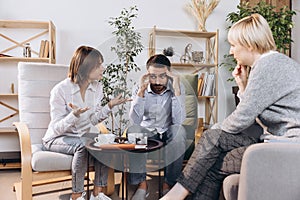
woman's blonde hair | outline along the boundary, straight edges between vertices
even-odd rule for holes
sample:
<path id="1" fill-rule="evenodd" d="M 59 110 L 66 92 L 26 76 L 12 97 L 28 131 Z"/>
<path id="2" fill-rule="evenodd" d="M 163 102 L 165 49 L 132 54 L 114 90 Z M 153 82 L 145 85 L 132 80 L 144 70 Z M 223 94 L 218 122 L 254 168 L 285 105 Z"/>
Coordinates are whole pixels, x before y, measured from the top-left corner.
<path id="1" fill-rule="evenodd" d="M 88 79 L 89 73 L 95 68 L 99 66 L 100 62 L 103 62 L 103 57 L 101 53 L 96 49 L 92 47 L 86 46 L 80 46 L 75 52 L 71 60 L 69 70 L 68 76 L 71 80 L 73 82 L 77 84 L 79 84 Z"/>
<path id="2" fill-rule="evenodd" d="M 259 14 L 256 13 L 242 19 L 235 23 L 230 29 L 228 33 L 228 40 L 236 42 L 245 47 L 249 48 L 262 54 L 271 50 L 276 50 L 276 47 L 272 33 L 272 32 L 267 22 L 264 17 L 263 17 Z"/>

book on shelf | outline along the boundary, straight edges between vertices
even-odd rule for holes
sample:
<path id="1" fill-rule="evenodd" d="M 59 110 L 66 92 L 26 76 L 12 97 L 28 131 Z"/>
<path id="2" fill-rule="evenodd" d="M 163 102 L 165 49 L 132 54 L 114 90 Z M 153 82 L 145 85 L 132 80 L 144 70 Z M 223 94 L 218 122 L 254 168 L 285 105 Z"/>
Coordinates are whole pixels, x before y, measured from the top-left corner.
<path id="1" fill-rule="evenodd" d="M 47 40 L 45 40 L 45 44 L 43 58 L 48 58 L 49 56 L 49 41 Z"/>
<path id="2" fill-rule="evenodd" d="M 213 96 L 214 94 L 214 88 L 215 78 L 215 74 L 213 73 L 209 73 L 207 77 L 207 82 L 206 89 L 204 95 L 205 96 Z"/>
<path id="3" fill-rule="evenodd" d="M 198 77 L 198 86 L 197 90 L 198 96 L 201 96 L 203 88 L 204 82 L 204 73 L 202 73 L 198 75 L 199 79 Z"/>
<path id="4" fill-rule="evenodd" d="M 40 46 L 39 57 L 42 58 L 48 58 L 49 56 L 49 41 L 47 40 L 41 40 Z"/>
<path id="5" fill-rule="evenodd" d="M 42 58 L 44 54 L 45 42 L 45 40 L 41 40 L 40 44 L 39 57 Z"/>
<path id="6" fill-rule="evenodd" d="M 52 42 L 52 46 L 51 44 L 52 51 L 51 49 L 52 53 L 52 58 L 54 58 L 54 60 L 56 55 L 55 54 L 55 45 L 53 41 Z M 50 56 L 51 55 L 47 56 L 50 57 Z"/>
<path id="7" fill-rule="evenodd" d="M 204 72 L 203 75 L 204 73 L 203 77 L 204 75 L 203 80 L 203 87 L 201 92 L 201 96 L 205 96 L 205 92 L 207 85 L 208 72 Z"/>
<path id="8" fill-rule="evenodd" d="M 215 92 L 215 75 L 214 73 L 204 72 L 199 74 L 198 85 L 198 96 L 213 96 Z"/>

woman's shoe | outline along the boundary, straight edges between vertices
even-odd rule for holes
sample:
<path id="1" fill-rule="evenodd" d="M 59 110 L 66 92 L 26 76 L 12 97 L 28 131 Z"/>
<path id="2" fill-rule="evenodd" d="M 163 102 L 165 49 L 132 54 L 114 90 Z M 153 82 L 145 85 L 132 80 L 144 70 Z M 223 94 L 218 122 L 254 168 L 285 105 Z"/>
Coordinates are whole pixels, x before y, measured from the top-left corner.
<path id="1" fill-rule="evenodd" d="M 137 189 L 133 196 L 132 195 L 132 199 L 130 200 L 144 200 L 149 196 L 149 192 L 147 190 L 143 189 Z"/>
<path id="2" fill-rule="evenodd" d="M 90 200 L 111 200 L 111 198 L 110 198 L 103 193 L 102 192 L 100 193 L 95 197 L 93 194 L 94 193 L 91 193 Z"/>
<path id="3" fill-rule="evenodd" d="M 83 192 L 80 198 L 79 196 L 76 200 L 85 200 L 85 198 L 84 198 L 86 194 L 86 192 Z M 72 197 L 70 197 L 70 200 L 72 200 Z"/>

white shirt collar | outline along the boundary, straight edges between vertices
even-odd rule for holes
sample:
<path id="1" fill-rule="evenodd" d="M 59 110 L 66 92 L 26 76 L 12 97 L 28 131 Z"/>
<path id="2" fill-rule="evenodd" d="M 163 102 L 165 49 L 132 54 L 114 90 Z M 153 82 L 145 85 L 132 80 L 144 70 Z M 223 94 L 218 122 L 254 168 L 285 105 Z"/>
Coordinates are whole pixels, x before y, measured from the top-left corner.
<path id="1" fill-rule="evenodd" d="M 80 88 L 79 85 L 72 82 L 71 82 L 70 78 L 69 80 L 72 84 L 71 88 L 72 94 L 74 94 L 78 92 L 80 92 Z M 97 84 L 98 81 L 92 81 L 89 85 L 87 89 L 88 90 L 94 91 L 95 93 Z"/>

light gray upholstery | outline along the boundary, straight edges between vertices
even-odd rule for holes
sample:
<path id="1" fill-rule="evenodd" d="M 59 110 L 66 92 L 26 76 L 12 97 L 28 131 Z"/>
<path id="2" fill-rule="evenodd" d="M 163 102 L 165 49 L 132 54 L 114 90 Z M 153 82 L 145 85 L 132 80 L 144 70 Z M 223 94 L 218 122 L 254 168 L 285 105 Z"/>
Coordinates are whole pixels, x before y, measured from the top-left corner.
<path id="1" fill-rule="evenodd" d="M 241 200 L 299 200 L 300 198 L 300 154 L 300 144 L 278 143 L 261 143 L 259 144 L 251 145 L 245 152 L 242 163 L 240 175 L 232 175 L 226 178 L 223 187 L 224 195 L 227 200 L 236 199 L 236 195 L 232 194 L 232 192 L 236 191 L 238 183 L 238 199 Z"/>
<path id="2" fill-rule="evenodd" d="M 223 190 L 222 194 L 223 194 L 225 199 L 228 200 L 237 200 L 238 193 L 239 179 L 240 175 L 238 174 L 234 174 L 225 178 L 223 182 Z"/>
<path id="3" fill-rule="evenodd" d="M 68 66 L 64 65 L 43 63 L 36 63 L 20 62 L 18 65 L 18 82 L 19 104 L 20 121 L 26 123 L 29 129 L 32 147 L 32 167 L 34 171 L 48 171 L 67 170 L 71 169 L 72 156 L 48 151 L 42 151 L 42 139 L 48 126 L 50 119 L 50 113 L 49 98 L 51 89 L 59 82 L 67 77 Z"/>
<path id="4" fill-rule="evenodd" d="M 188 160 L 193 151 L 194 147 L 195 130 L 197 129 L 198 123 L 198 104 L 197 95 L 198 75 L 196 74 L 183 74 L 185 75 L 181 75 L 181 80 L 185 87 L 185 92 L 186 98 L 185 96 L 186 115 L 186 119 L 183 124 L 187 134 L 187 148 L 188 148 L 185 154 L 185 159 Z"/>

